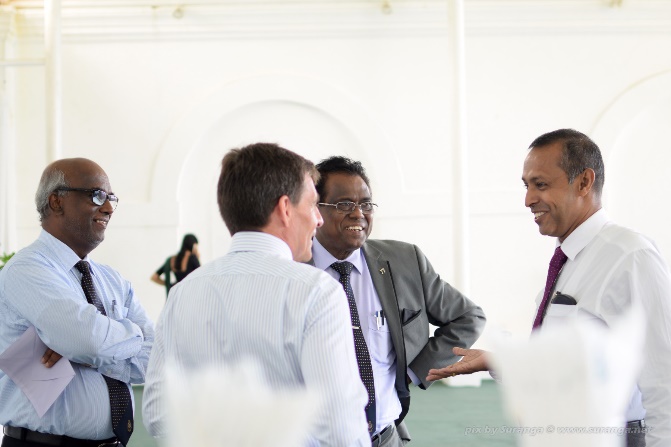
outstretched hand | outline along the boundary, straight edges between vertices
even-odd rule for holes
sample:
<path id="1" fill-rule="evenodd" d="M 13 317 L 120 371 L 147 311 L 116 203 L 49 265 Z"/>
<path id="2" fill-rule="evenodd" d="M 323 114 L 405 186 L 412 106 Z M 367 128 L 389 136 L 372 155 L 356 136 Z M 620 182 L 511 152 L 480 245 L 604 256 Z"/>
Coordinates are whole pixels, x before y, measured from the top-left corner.
<path id="1" fill-rule="evenodd" d="M 479 349 L 466 349 L 454 347 L 452 352 L 456 355 L 464 357 L 460 361 L 444 368 L 438 369 L 432 369 L 428 371 L 427 381 L 433 381 L 458 375 L 471 374 L 475 372 L 484 371 L 489 369 L 487 358 L 487 352 Z"/>

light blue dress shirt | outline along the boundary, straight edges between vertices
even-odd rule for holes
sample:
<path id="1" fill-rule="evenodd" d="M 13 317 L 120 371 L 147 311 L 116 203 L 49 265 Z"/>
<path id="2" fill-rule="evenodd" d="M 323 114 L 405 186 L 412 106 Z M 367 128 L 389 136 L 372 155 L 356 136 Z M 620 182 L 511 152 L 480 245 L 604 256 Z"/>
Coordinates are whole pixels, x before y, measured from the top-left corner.
<path id="1" fill-rule="evenodd" d="M 143 382 L 153 340 L 153 326 L 134 294 L 131 284 L 109 267 L 85 258 L 90 264 L 95 288 L 108 314 L 104 316 L 88 303 L 81 286 L 81 274 L 74 266 L 80 259 L 70 248 L 43 229 L 36 241 L 16 254 L 0 272 L 0 352 L 4 351 L 22 335 L 28 327 L 34 326 L 41 340 L 49 347 L 63 356 L 60 361 L 71 361 L 76 375 L 42 418 L 38 417 L 30 401 L 8 376 L 0 371 L 0 424 L 31 429 L 37 431 L 83 439 L 106 439 L 114 436 L 112 431 L 108 389 L 101 373 L 129 384 Z"/>
<path id="2" fill-rule="evenodd" d="M 316 423 L 305 446 L 371 446 L 364 415 L 367 394 L 358 373 L 347 300 L 340 284 L 321 271 L 311 266 L 293 261 L 290 247 L 279 238 L 263 232 L 239 232 L 234 235 L 227 255 L 202 266 L 171 289 L 166 305 L 157 323 L 156 342 L 150 360 L 143 400 L 143 419 L 149 432 L 156 437 L 169 436 L 166 418 L 165 364 L 174 364 L 181 373 L 212 365 L 235 366 L 249 358 L 258 366 L 260 375 L 273 390 L 306 389 L 319 397 L 321 405 L 316 415 Z"/>
<path id="3" fill-rule="evenodd" d="M 376 406 L 376 433 L 393 423 L 399 416 L 402 409 L 395 386 L 396 374 L 396 354 L 386 321 L 378 326 L 382 321 L 376 319 L 375 313 L 382 310 L 382 306 L 372 281 L 369 269 L 362 252 L 358 248 L 346 260 L 354 265 L 351 275 L 351 283 L 356 303 L 362 330 L 370 355 L 374 378 Z M 317 238 L 313 238 L 313 260 L 315 267 L 323 270 L 337 280 L 341 275 L 329 266 L 338 260 L 327 251 L 319 242 Z"/>

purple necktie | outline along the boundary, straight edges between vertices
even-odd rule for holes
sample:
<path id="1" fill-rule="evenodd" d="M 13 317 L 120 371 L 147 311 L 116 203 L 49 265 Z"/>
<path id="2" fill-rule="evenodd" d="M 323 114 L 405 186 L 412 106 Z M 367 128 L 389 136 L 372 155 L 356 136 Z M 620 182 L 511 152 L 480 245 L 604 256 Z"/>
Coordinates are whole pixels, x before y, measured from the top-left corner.
<path id="1" fill-rule="evenodd" d="M 540 326 L 542 323 L 545 312 L 548 305 L 550 296 L 558 276 L 563 266 L 568 259 L 559 246 L 558 245 L 549 265 L 548 274 L 543 298 L 534 321 L 532 329 L 533 330 Z"/>

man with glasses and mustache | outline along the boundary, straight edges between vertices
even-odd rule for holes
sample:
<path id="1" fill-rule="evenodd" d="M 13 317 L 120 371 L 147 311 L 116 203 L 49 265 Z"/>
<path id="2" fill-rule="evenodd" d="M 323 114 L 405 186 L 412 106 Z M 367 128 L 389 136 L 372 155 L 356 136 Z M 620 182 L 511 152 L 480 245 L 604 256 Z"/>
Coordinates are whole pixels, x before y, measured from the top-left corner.
<path id="1" fill-rule="evenodd" d="M 32 327 L 47 348 L 41 360 L 44 368 L 51 368 L 58 362 L 70 361 L 75 376 L 44 414 L 40 415 L 27 396 L 4 371 L 0 373 L 0 424 L 4 425 L 2 447 L 33 447 L 61 445 L 75 447 L 126 445 L 134 429 L 131 383 L 143 383 L 153 341 L 153 325 L 135 296 L 131 284 L 116 271 L 93 261 L 88 255 L 104 240 L 105 232 L 118 203 L 106 174 L 100 166 L 87 158 L 71 158 L 52 162 L 43 172 L 35 197 L 42 230 L 37 240 L 17 253 L 0 272 L 0 352 L 4 352 Z"/>
<path id="2" fill-rule="evenodd" d="M 312 250 L 313 264 L 341 282 L 348 298 L 360 376 L 368 392 L 368 403 L 365 409 L 372 446 L 399 446 L 410 442 L 409 432 L 402 422 L 409 408 L 410 394 L 408 386 L 411 381 L 424 390 L 432 384 L 425 379 L 429 370 L 456 362 L 459 358 L 451 352 L 453 347 L 469 347 L 476 341 L 485 325 L 485 316 L 480 308 L 439 277 L 418 246 L 398 241 L 367 239 L 372 229 L 374 212 L 377 206 L 373 201 L 369 180 L 362 165 L 345 157 L 335 156 L 322 161 L 317 166 L 321 177 L 316 186 L 324 223 L 317 231 Z M 434 336 L 429 337 L 429 324 L 437 326 Z"/>

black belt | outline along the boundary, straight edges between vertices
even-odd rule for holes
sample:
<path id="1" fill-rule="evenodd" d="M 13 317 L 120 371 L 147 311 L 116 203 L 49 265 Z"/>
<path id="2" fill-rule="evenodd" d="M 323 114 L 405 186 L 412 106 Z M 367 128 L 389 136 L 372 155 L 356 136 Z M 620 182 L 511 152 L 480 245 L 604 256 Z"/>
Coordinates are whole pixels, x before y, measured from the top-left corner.
<path id="1" fill-rule="evenodd" d="M 62 435 L 56 435 L 38 432 L 19 427 L 3 426 L 3 432 L 5 436 L 25 442 L 36 443 L 51 446 L 86 447 L 112 447 L 121 445 L 116 437 L 103 440 L 86 440 L 74 438 Z"/>
<path id="2" fill-rule="evenodd" d="M 378 433 L 373 436 L 371 440 L 372 447 L 377 447 L 387 440 L 391 435 L 394 432 L 392 423 Z"/>
<path id="3" fill-rule="evenodd" d="M 646 426 L 645 420 L 638 420 L 634 421 L 631 421 L 627 422 L 626 427 L 627 428 L 639 428 L 643 429 L 647 427 Z"/>

